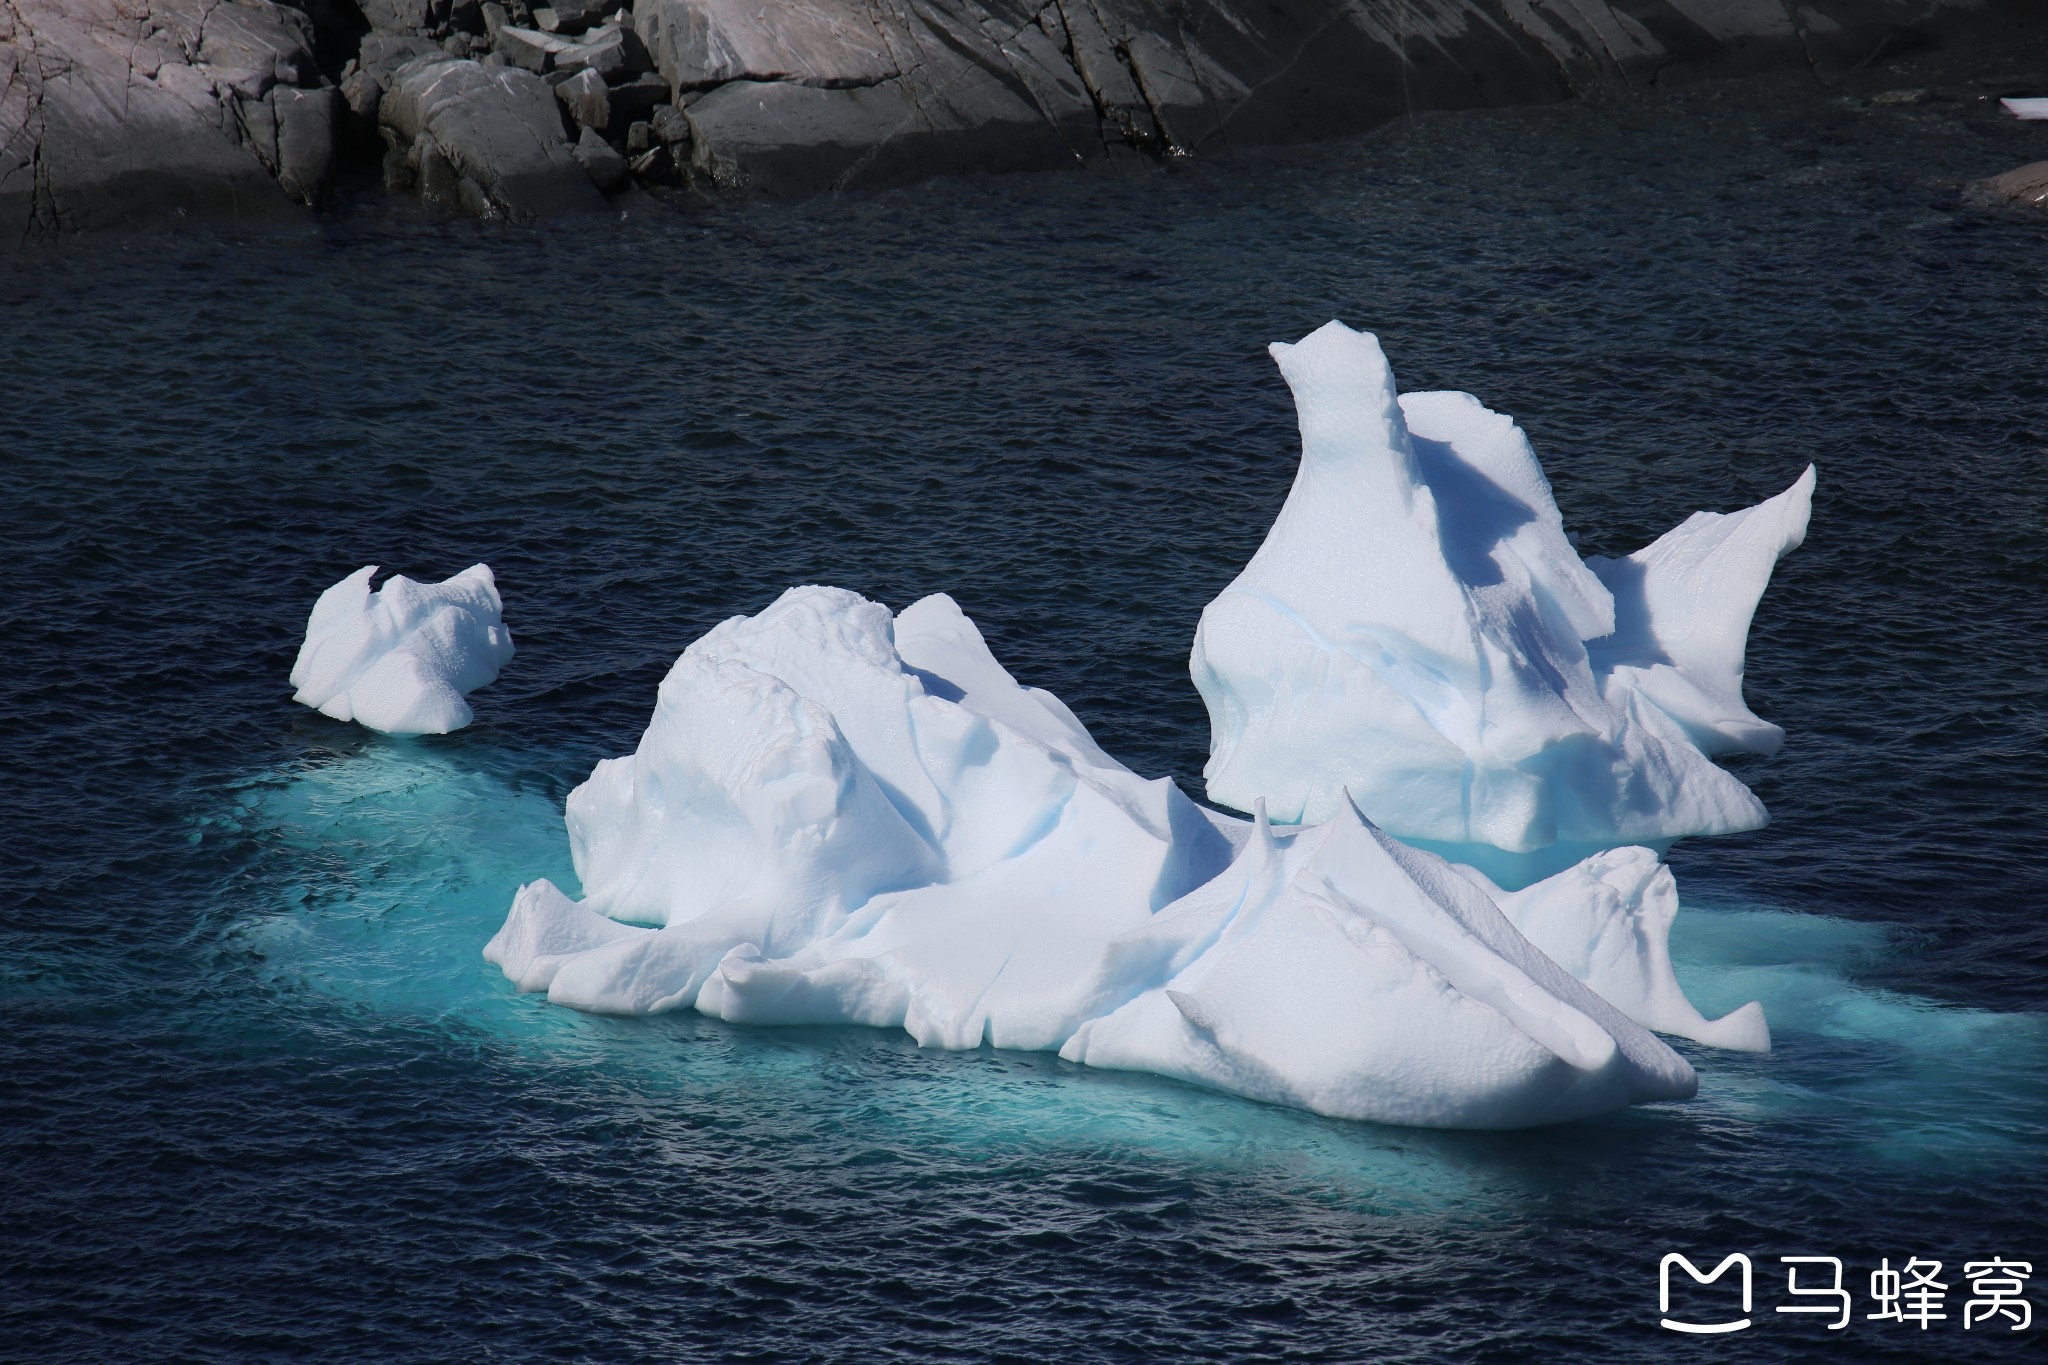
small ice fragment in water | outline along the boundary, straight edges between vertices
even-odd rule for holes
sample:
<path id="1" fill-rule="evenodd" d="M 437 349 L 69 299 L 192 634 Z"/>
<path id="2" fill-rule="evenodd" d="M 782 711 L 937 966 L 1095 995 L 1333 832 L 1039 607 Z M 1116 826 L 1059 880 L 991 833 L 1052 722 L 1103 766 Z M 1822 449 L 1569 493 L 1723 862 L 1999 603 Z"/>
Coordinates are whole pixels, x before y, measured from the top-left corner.
<path id="1" fill-rule="evenodd" d="M 502 621 L 502 605 L 490 567 L 479 563 L 438 584 L 422 584 L 396 574 L 374 593 L 369 586 L 378 566 L 365 566 L 322 593 L 312 610 L 290 680 L 297 690 L 293 699 L 338 719 L 395 735 L 442 734 L 467 726 L 474 714 L 463 695 L 492 682 L 515 652 L 511 636 Z"/>

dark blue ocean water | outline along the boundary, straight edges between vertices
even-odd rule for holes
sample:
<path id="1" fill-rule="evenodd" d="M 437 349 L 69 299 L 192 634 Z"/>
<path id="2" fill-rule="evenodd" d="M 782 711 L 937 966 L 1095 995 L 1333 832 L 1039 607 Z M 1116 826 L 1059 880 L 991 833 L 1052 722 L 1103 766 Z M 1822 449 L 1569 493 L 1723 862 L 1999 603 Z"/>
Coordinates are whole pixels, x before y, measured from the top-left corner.
<path id="1" fill-rule="evenodd" d="M 1424 117 L 1353 146 L 1171 172 L 958 181 L 804 206 L 514 230 L 435 222 L 368 201 L 300 230 L 87 240 L 0 259 L 0 537 L 10 582 L 0 615 L 0 1357 L 9 1360 L 851 1360 L 2026 1359 L 2044 1334 L 1962 1330 L 1965 1260 L 2031 1259 L 2048 1314 L 2048 681 L 2048 217 L 1962 209 L 1958 183 L 2048 155 L 2048 128 L 2003 121 L 1979 96 L 2048 81 L 2043 53 L 2012 52 L 1813 85 L 1776 81 L 1544 109 Z M 1064 696 L 1114 754 L 1198 792 L 1207 723 L 1184 667 L 1195 616 L 1264 535 L 1296 459 L 1290 403 L 1262 348 L 1335 317 L 1378 331 L 1407 387 L 1464 387 L 1526 423 L 1585 552 L 1628 551 L 1698 508 L 1733 509 L 1821 467 L 1811 539 L 1778 572 L 1751 639 L 1750 699 L 1793 735 L 1783 755 L 1740 768 L 1776 815 L 1767 831 L 1679 847 L 1681 971 L 1703 1009 L 1763 998 L 1780 1044 L 1764 1059 L 1694 1049 L 1701 1099 L 1545 1131 L 1474 1136 L 1344 1124 L 1032 1054 L 921 1052 L 900 1034 L 583 1017 L 513 993 L 477 956 L 521 880 L 569 876 L 560 802 L 596 759 L 631 749 L 673 655 L 714 622 L 817 580 L 895 604 L 950 590 L 1017 675 Z M 496 568 L 520 653 L 457 736 L 395 743 L 292 705 L 285 677 L 313 596 L 360 563 L 436 578 L 480 559 Z M 1757 1258 L 1756 1326 L 1718 1343 L 1657 1329 L 1659 1257 Z M 1864 1320 L 1868 1271 L 1915 1255 L 1945 1262 L 1950 1318 L 1928 1330 Z M 1859 1317 L 1845 1332 L 1775 1311 L 1788 1254 L 1844 1257 Z M 1907 86 L 1956 98 L 1870 104 Z"/>

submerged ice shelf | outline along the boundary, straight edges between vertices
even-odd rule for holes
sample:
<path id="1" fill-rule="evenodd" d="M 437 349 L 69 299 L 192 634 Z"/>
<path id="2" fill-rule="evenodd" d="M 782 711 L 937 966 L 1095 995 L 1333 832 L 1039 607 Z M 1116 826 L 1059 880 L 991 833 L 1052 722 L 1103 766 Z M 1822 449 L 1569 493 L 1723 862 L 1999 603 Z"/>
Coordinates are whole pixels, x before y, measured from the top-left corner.
<path id="1" fill-rule="evenodd" d="M 1276 821 L 1318 823 L 1352 800 L 1382 828 L 1518 887 L 1607 848 L 1758 828 L 1768 819 L 1761 803 L 1712 756 L 1777 750 L 1783 731 L 1752 714 L 1741 697 L 1747 627 L 1777 560 L 1803 540 L 1815 478 L 1811 466 L 1782 495 L 1732 515 L 1701 513 L 1626 559 L 1581 560 L 1571 547 L 1542 469 L 1518 425 L 1465 393 L 1398 393 L 1378 340 L 1333 321 L 1299 343 L 1270 348 L 1296 398 L 1303 454 L 1290 494 L 1260 550 L 1202 614 L 1189 664 L 1211 715 L 1212 745 L 1205 776 L 1211 800 L 1245 812 L 1262 799 Z"/>
<path id="2" fill-rule="evenodd" d="M 1454 1127 L 1522 1127 L 1695 1093 L 1693 1069 L 1624 1011 L 1639 1006 L 1657 1027 L 1705 1037 L 1717 1029 L 1684 1004 L 1663 945 L 1675 903 L 1657 899 L 1656 859 L 1571 873 L 1502 906 L 1485 878 L 1389 838 L 1349 806 L 1315 828 L 1281 828 L 1201 810 L 1166 779 L 1144 780 L 1108 756 L 1057 697 L 1016 683 L 949 597 L 931 596 L 897 614 L 842 589 L 794 588 L 758 616 L 729 619 L 686 650 L 662 683 L 656 711 L 634 755 L 603 762 L 568 799 L 567 823 L 583 901 L 542 880 L 522 888 L 486 955 L 519 987 L 586 1011 L 641 1014 L 688 1007 L 734 1021 L 900 1026 L 927 1046 L 1044 1049 L 1090 1065 L 1150 1071 L 1336 1116 Z M 1576 934 L 1582 982 L 1516 928 L 1518 914 L 1556 943 Z M 1762 1047 L 1761 1015 L 1753 1008 L 1715 1041 Z"/>
<path id="3" fill-rule="evenodd" d="M 467 726 L 474 715 L 464 695 L 494 681 L 515 650 L 502 618 L 502 605 L 490 567 L 479 563 L 438 584 L 423 584 L 395 574 L 374 592 L 369 586 L 378 566 L 365 566 L 323 592 L 312 610 L 290 678 L 297 701 L 338 719 L 396 735 L 442 734 Z"/>

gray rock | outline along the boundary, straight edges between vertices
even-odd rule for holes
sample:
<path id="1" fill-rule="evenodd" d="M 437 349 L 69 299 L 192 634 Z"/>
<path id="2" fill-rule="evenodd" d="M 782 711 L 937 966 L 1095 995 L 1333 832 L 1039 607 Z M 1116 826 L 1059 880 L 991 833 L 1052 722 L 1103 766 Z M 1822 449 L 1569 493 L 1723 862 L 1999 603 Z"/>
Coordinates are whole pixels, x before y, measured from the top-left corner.
<path id="1" fill-rule="evenodd" d="M 295 180 L 293 192 L 310 199 L 323 179 L 313 147 L 317 119 L 302 116 L 288 96 L 289 158 L 279 136 L 277 91 L 308 89 L 319 80 L 307 15 L 264 0 L 153 0 L 145 22 L 127 0 L 8 0 L 0 6 L 0 241 L 29 232 L 90 227 L 185 212 L 225 216 L 289 213 L 291 200 L 277 178 L 286 164 L 313 181 Z"/>
<path id="2" fill-rule="evenodd" d="M 668 148 L 657 146 L 631 159 L 629 165 L 633 175 L 641 180 L 667 181 L 675 178 L 676 166 Z"/>
<path id="3" fill-rule="evenodd" d="M 339 89 L 349 113 L 369 125 L 374 127 L 383 92 L 382 84 L 375 75 L 360 68 L 346 74 Z"/>
<path id="4" fill-rule="evenodd" d="M 624 83 L 610 86 L 608 93 L 610 104 L 610 126 L 618 127 L 627 126 L 636 121 L 650 119 L 660 107 L 669 106 L 672 96 L 666 80 L 651 72 Z"/>
<path id="5" fill-rule="evenodd" d="M 1037 21 L 1018 28 L 998 28 L 987 35 L 996 43 L 1005 63 L 1073 156 L 1083 159 L 1102 150 L 1103 135 L 1097 102 L 1066 54 L 1070 44 L 1056 4 L 1048 4 Z"/>
<path id="6" fill-rule="evenodd" d="M 574 155 L 583 166 L 596 188 L 602 193 L 611 194 L 626 187 L 630 177 L 627 159 L 614 149 L 594 129 L 584 128 L 574 149 Z"/>
<path id="7" fill-rule="evenodd" d="M 277 127 L 276 174 L 284 191 L 304 204 L 315 204 L 323 197 L 332 178 L 342 101 L 340 92 L 334 88 L 306 89 L 279 86 L 270 93 Z"/>
<path id="8" fill-rule="evenodd" d="M 358 0 L 358 6 L 373 32 L 385 34 L 422 35 L 438 25 L 433 0 Z"/>
<path id="9" fill-rule="evenodd" d="M 1135 25 L 1119 18 L 1115 37 L 1091 0 L 1061 0 L 1038 15 L 1002 21 L 969 0 L 926 3 L 886 0 L 871 19 L 863 0 L 801 0 L 769 26 L 744 0 L 640 0 L 635 19 L 662 74 L 681 92 L 716 84 L 689 112 L 693 168 L 717 185 L 741 184 L 772 194 L 795 194 L 889 182 L 957 168 L 1010 169 L 1103 155 L 1107 140 L 1163 151 L 1173 145 L 1123 54 Z M 1197 60 L 1183 51 L 1171 61 L 1163 48 L 1152 62 L 1164 72 L 1156 84 L 1186 99 Z M 1151 20 L 1178 35 L 1172 16 L 1157 14 Z"/>
<path id="10" fill-rule="evenodd" d="M 495 40 L 495 50 L 502 54 L 514 65 L 536 74 L 552 71 L 557 54 L 577 46 L 571 39 L 513 25 L 502 26 Z"/>
<path id="11" fill-rule="evenodd" d="M 395 193 L 410 193 L 416 188 L 416 176 L 412 168 L 409 146 L 400 144 L 388 129 L 384 129 L 387 145 L 381 167 L 383 184 L 387 191 Z"/>
<path id="12" fill-rule="evenodd" d="M 640 0 L 635 9 L 635 26 L 659 70 L 678 89 L 705 88 L 736 80 L 788 82 L 819 87 L 868 86 L 897 75 L 898 65 L 865 0 L 781 0 L 771 7 L 756 0 Z"/>
<path id="13" fill-rule="evenodd" d="M 465 209 L 461 187 L 463 178 L 431 133 L 422 132 L 416 138 L 409 157 L 421 202 L 430 209 L 445 213 L 454 214 Z"/>
<path id="14" fill-rule="evenodd" d="M 533 10 L 535 24 L 544 31 L 568 34 L 579 34 L 599 23 L 603 18 L 604 6 L 594 0 L 555 0 L 550 6 Z"/>
<path id="15" fill-rule="evenodd" d="M 609 126 L 611 109 L 607 85 L 597 71 L 585 69 L 554 86 L 554 94 L 563 104 L 578 125 L 586 131 L 593 130 L 603 131 Z"/>
<path id="16" fill-rule="evenodd" d="M 650 121 L 653 134 L 660 141 L 666 144 L 680 144 L 689 142 L 691 135 L 689 121 L 683 111 L 672 105 L 665 104 L 653 110 Z"/>
<path id="17" fill-rule="evenodd" d="M 1106 28 L 1092 0 L 1079 0 L 1059 8 L 1067 28 L 1075 69 L 1106 122 L 1122 140 L 1151 149 L 1160 145 L 1163 138 L 1135 75 Z"/>
<path id="18" fill-rule="evenodd" d="M 439 44 L 418 36 L 371 33 L 362 38 L 358 55 L 359 69 L 376 79 L 381 89 L 389 90 L 392 76 L 400 66 L 419 57 L 440 52 Z"/>
<path id="19" fill-rule="evenodd" d="M 895 81 L 868 87 L 825 89 L 780 82 L 733 82 L 711 92 L 685 110 L 690 127 L 692 167 L 722 190 L 747 187 L 773 195 L 792 195 L 898 181 L 928 174 L 971 169 L 999 170 L 1046 164 L 1067 154 L 1035 107 L 997 86 L 981 108 L 967 112 L 950 103 L 938 105 L 938 117 L 914 97 L 910 83 Z"/>
<path id="20" fill-rule="evenodd" d="M 888 49 L 879 65 L 829 67 L 797 48 L 810 78 L 728 81 L 689 106 L 692 167 L 717 186 L 744 184 L 773 195 L 790 195 L 894 182 L 936 172 L 969 169 L 1009 170 L 1102 154 L 1103 141 L 1095 111 L 1100 102 L 1069 69 L 1064 88 L 1040 63 L 1056 59 L 1057 48 L 1041 29 L 1038 45 L 995 41 L 986 29 L 932 5 L 898 10 L 879 30 Z M 648 39 L 658 62 L 679 52 L 678 13 L 707 0 L 642 0 L 642 26 L 659 14 L 663 40 Z M 757 36 L 746 30 L 742 13 L 724 40 L 707 44 L 706 52 L 754 53 Z M 1138 102 L 1146 146 L 1159 142 L 1135 80 L 1126 70 L 1115 97 Z M 685 65 L 662 68 L 679 90 L 693 84 Z M 1024 80 L 1018 66 L 1032 67 L 1035 80 Z M 841 79 L 856 70 L 864 77 L 858 84 Z M 870 53 L 861 48 L 850 55 L 865 62 Z M 1116 52 L 1104 37 L 1105 61 Z M 750 67 L 774 65 L 750 56 Z"/>
<path id="21" fill-rule="evenodd" d="M 555 96 L 537 75 L 513 67 L 496 68 L 440 55 L 419 58 L 398 70 L 382 102 L 379 120 L 405 143 L 414 144 L 426 133 L 455 174 L 473 188 L 457 192 L 468 211 L 523 219 L 600 206 L 601 202 L 565 136 Z"/>
<path id="22" fill-rule="evenodd" d="M 991 169 L 1140 150 L 1157 155 L 1208 154 L 1230 146 L 1299 141 L 1358 133 L 1415 109 L 1557 100 L 1593 80 L 1647 84 L 1772 68 L 1847 69 L 1885 46 L 1973 23 L 1972 10 L 2021 12 L 2023 0 L 1868 0 L 1424 0 L 777 0 L 637 0 L 633 21 L 658 69 L 678 92 L 709 91 L 691 111 L 694 165 L 711 179 L 785 194 L 870 184 L 969 165 Z"/>
<path id="23" fill-rule="evenodd" d="M 314 37 L 310 21 L 301 11 L 268 3 L 193 6 L 197 18 L 194 51 L 198 64 L 220 71 L 253 72 L 271 82 L 296 85 L 318 83 L 319 73 L 313 55 Z"/>
<path id="24" fill-rule="evenodd" d="M 1118 85 L 1137 94 L 1136 102 L 1124 108 L 1120 128 L 1126 141 L 1158 153 L 1183 154 L 1203 145 L 1218 131 L 1220 116 L 1214 96 L 1195 69 L 1197 49 L 1188 45 L 1177 33 L 1171 38 L 1149 24 L 1150 17 L 1133 7 L 1119 8 L 1092 0 L 1080 0 L 1066 8 L 1070 16 L 1085 8 L 1101 18 L 1102 32 L 1112 40 L 1111 56 L 1130 76 L 1129 86 Z M 1108 109 L 1107 96 L 1098 91 L 1098 102 Z"/>
<path id="25" fill-rule="evenodd" d="M 553 69 L 568 71 L 595 70 L 608 81 L 623 82 L 652 69 L 652 63 L 644 46 L 633 32 L 614 26 L 608 26 L 586 34 L 584 40 L 554 54 Z"/>
<path id="26" fill-rule="evenodd" d="M 2022 166 L 1995 177 L 1973 183 L 1965 188 L 1965 201 L 1981 207 L 2008 204 L 2015 204 L 2039 208 L 2048 208 L 2048 160 Z"/>
<path id="27" fill-rule="evenodd" d="M 336 118 L 382 123 L 398 154 L 389 174 L 469 213 L 527 213 L 595 198 L 557 110 L 574 99 L 587 128 L 598 120 L 592 74 L 605 84 L 604 129 L 637 128 L 647 175 L 666 175 L 683 148 L 697 180 L 784 195 L 874 185 L 957 169 L 1000 169 L 1146 153 L 1169 156 L 1354 134 L 1412 110 L 1555 100 L 1598 80 L 1645 85 L 1776 68 L 1843 73 L 1880 54 L 2006 22 L 2043 26 L 2042 0 L 1344 0 L 636 0 L 627 15 L 614 0 L 547 5 L 547 33 L 523 0 L 359 0 L 370 31 L 339 93 L 327 92 L 314 60 L 313 13 L 332 43 L 352 2 L 296 0 L 0 0 L 0 225 L 71 226 L 172 209 L 251 213 L 318 198 L 331 169 Z M 540 78 L 582 82 L 556 101 Z M 486 62 L 472 61 L 479 32 L 493 44 Z"/>
<path id="28" fill-rule="evenodd" d="M 640 156 L 653 149 L 657 143 L 651 122 L 639 121 L 630 125 L 626 134 L 626 148 L 629 155 Z"/>

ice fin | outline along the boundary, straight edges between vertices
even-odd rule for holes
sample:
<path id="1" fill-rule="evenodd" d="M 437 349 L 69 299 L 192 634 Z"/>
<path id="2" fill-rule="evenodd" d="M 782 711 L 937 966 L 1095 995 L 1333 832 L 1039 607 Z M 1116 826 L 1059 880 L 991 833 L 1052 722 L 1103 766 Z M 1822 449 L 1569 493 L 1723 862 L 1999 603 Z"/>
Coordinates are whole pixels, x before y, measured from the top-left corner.
<path id="1" fill-rule="evenodd" d="M 1589 558 L 1586 563 L 1615 596 L 1616 624 L 1613 635 L 1589 641 L 1588 651 L 1610 694 L 1619 689 L 1634 690 L 1671 716 L 1701 750 L 1714 755 L 1743 751 L 1771 754 L 1783 745 L 1784 730 L 1751 713 L 1742 696 L 1746 641 L 1754 612 L 1779 559 L 1804 542 L 1817 472 L 1810 464 L 1789 489 L 1753 507 L 1728 514 L 1698 512 L 1645 548 L 1623 559 Z"/>
<path id="2" fill-rule="evenodd" d="M 1519 891 L 1503 891 L 1473 869 L 1459 868 L 1460 873 L 1487 893 L 1515 927 L 1548 957 L 1634 1021 L 1650 1029 L 1733 1050 L 1768 1052 L 1771 1036 L 1761 1003 L 1751 1002 L 1721 1018 L 1709 1021 L 1689 1002 L 1676 978 L 1667 941 L 1680 904 L 1675 880 L 1650 849 L 1631 846 L 1595 855 L 1574 867 Z"/>

